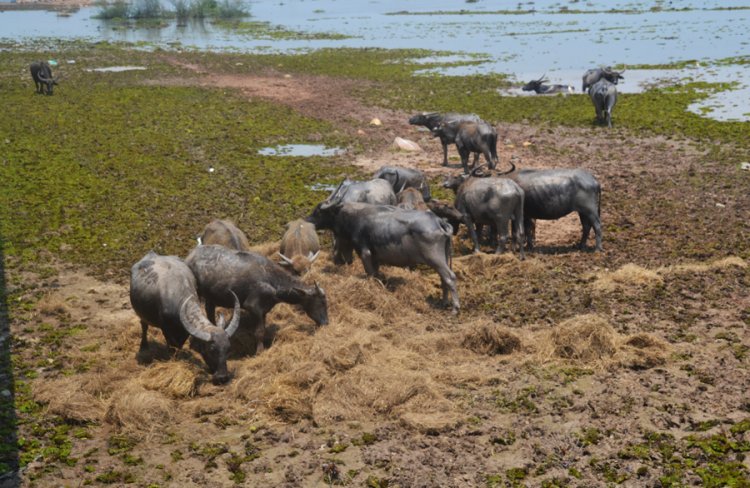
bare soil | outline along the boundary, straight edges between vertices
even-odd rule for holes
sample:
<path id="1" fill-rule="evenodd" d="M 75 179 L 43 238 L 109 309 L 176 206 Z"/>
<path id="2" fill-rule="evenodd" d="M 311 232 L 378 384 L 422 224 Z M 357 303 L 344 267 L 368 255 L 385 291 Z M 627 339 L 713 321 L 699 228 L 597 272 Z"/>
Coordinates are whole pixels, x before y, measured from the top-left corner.
<path id="1" fill-rule="evenodd" d="M 581 236 L 577 216 L 538 224 L 538 251 L 521 261 L 512 253 L 469 255 L 466 235 L 456 237 L 454 262 L 463 309 L 457 318 L 439 306 L 439 279 L 431 271 L 385 268 L 385 283 L 366 278 L 360 263 L 336 268 L 326 253 L 306 281 L 318 280 L 329 296 L 331 324 L 317 331 L 305 315 L 292 307 L 279 306 L 269 315 L 271 347 L 255 358 L 252 334 L 244 330 L 230 364 L 235 379 L 225 387 L 212 386 L 200 358 L 189 350 L 168 351 L 159 332 L 150 331 L 151 363 L 136 361 L 140 327 L 128 303 L 127 270 L 114 270 L 120 281 L 103 282 L 63 264 L 54 278 L 10 274 L 8 284 L 42 298 L 38 308 L 11 324 L 22 355 L 33 355 L 38 337 L 26 329 L 32 324 L 83 324 L 85 332 L 61 338 L 59 364 L 41 364 L 32 391 L 50 413 L 92 424 L 88 437 L 73 442 L 76 466 L 30 464 L 23 474 L 24 484 L 38 486 L 76 485 L 108 472 L 119 485 L 132 478 L 140 486 L 327 486 L 333 483 L 355 486 L 448 487 L 539 485 L 554 479 L 562 486 L 603 486 L 618 480 L 626 486 L 659 486 L 667 465 L 656 451 L 641 457 L 626 454 L 652 431 L 672 435 L 678 452 L 686 436 L 719 434 L 748 416 L 750 273 L 733 249 L 746 249 L 750 206 L 746 176 L 708 156 L 708 150 L 692 142 L 598 128 L 578 129 L 517 124 L 499 126 L 501 166 L 512 158 L 519 167 L 583 167 L 592 171 L 603 185 L 604 253 L 581 252 L 573 247 Z M 325 118 L 366 141 L 364 154 L 340 159 L 370 172 L 385 164 L 418 167 L 434 178 L 460 170 L 455 148 L 451 148 L 451 168 L 442 168 L 440 143 L 406 122 L 410 114 L 367 106 L 349 95 L 352 81 L 278 73 L 242 76 L 206 72 L 199 66 L 182 66 L 200 75 L 187 80 L 155 80 L 163 84 L 187 83 L 241 90 L 249 99 L 263 98 L 287 105 L 306 115 Z M 409 154 L 391 147 L 396 135 L 417 142 L 424 151 Z M 125 455 L 113 448 L 113 435 L 133 440 Z M 685 485 L 702 482 L 694 471 L 683 475 Z"/>

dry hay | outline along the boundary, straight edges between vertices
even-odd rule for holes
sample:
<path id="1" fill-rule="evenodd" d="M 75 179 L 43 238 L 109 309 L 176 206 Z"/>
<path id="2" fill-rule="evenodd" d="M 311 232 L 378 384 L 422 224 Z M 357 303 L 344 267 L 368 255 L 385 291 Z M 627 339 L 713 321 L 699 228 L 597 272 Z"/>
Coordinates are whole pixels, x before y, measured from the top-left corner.
<path id="1" fill-rule="evenodd" d="M 79 378 L 70 376 L 51 380 L 45 379 L 39 379 L 33 383 L 33 395 L 35 400 L 46 405 L 49 413 L 59 416 L 66 420 L 76 422 L 96 422 L 102 419 L 105 409 L 102 401 L 84 389 Z"/>
<path id="2" fill-rule="evenodd" d="M 479 354 L 491 355 L 504 354 L 509 354 L 521 348 L 521 339 L 507 328 L 498 325 L 488 320 L 480 321 L 468 326 L 463 334 L 462 345 L 467 348 Z"/>
<path id="3" fill-rule="evenodd" d="M 741 258 L 732 256 L 709 263 L 701 263 L 683 264 L 665 267 L 660 269 L 660 273 L 671 273 L 675 274 L 692 273 L 703 273 L 709 271 L 720 269 L 725 269 L 731 267 L 738 267 L 743 269 L 747 267 L 747 262 Z"/>
<path id="4" fill-rule="evenodd" d="M 559 324 L 540 338 L 537 352 L 543 360 L 549 360 L 553 358 L 560 358 L 585 363 L 591 366 L 599 364 L 615 355 L 618 339 L 618 334 L 606 320 L 596 314 L 588 314 L 571 318 Z"/>
<path id="5" fill-rule="evenodd" d="M 182 361 L 171 361 L 151 366 L 144 371 L 139 377 L 140 383 L 145 389 L 159 391 L 174 398 L 184 398 L 194 396 L 197 392 L 199 373 Z"/>
<path id="6" fill-rule="evenodd" d="M 594 289 L 601 291 L 612 291 L 617 289 L 628 288 L 640 289 L 645 288 L 651 288 L 663 284 L 663 279 L 658 272 L 646 269 L 634 264 L 630 263 L 625 265 L 613 272 L 605 272 L 598 274 L 596 280 L 593 284 Z"/>
<path id="7" fill-rule="evenodd" d="M 138 437 L 143 437 L 160 430 L 173 423 L 176 413 L 175 404 L 161 393 L 145 389 L 140 383 L 140 378 L 135 378 L 121 387 L 110 399 L 105 418 L 109 422 L 119 427 L 122 431 Z"/>
<path id="8" fill-rule="evenodd" d="M 632 335 L 626 338 L 621 343 L 617 355 L 618 363 L 623 366 L 633 369 L 647 369 L 666 364 L 669 350 L 669 345 L 664 341 L 650 334 L 644 333 Z"/>

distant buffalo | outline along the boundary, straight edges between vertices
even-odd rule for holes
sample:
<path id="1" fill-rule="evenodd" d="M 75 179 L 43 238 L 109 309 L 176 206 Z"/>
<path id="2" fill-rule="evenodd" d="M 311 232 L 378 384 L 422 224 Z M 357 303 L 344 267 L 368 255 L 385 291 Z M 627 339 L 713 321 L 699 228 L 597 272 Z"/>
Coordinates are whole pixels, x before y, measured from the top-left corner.
<path id="1" fill-rule="evenodd" d="M 39 61 L 31 63 L 30 70 L 32 78 L 35 84 L 36 92 L 40 94 L 53 95 L 53 86 L 58 84 L 56 78 L 53 78 L 50 64 L 44 61 Z"/>

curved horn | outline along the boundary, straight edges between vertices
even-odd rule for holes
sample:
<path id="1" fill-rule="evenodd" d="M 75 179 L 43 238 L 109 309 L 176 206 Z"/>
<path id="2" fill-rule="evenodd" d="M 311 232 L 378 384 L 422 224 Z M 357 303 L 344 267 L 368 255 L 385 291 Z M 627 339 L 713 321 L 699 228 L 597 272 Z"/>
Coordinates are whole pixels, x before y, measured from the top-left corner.
<path id="1" fill-rule="evenodd" d="M 471 171 L 470 176 L 475 177 L 479 177 L 480 175 L 481 174 L 477 172 L 483 168 L 483 167 L 488 166 L 488 163 L 486 162 L 476 167 Z"/>
<path id="2" fill-rule="evenodd" d="M 514 163 L 511 158 L 511 160 L 509 161 L 511 165 L 511 169 L 508 171 L 500 174 L 502 175 L 509 174 L 515 171 L 516 167 Z"/>
<path id="3" fill-rule="evenodd" d="M 235 302 L 232 318 L 228 324 L 225 329 L 226 334 L 230 337 L 237 331 L 240 323 L 241 311 L 241 305 L 239 300 L 237 296 L 234 292 L 230 290 Z"/>
<path id="4" fill-rule="evenodd" d="M 314 283 L 315 289 L 318 294 L 323 295 L 325 294 L 323 289 L 320 286 L 317 281 L 314 281 Z"/>
<path id="5" fill-rule="evenodd" d="M 282 259 L 284 261 L 279 264 L 286 266 L 287 265 L 291 266 L 293 265 L 293 261 L 280 252 L 277 252 L 277 253 Z"/>
<path id="6" fill-rule="evenodd" d="M 309 252 L 308 257 L 308 259 L 311 265 L 314 261 L 315 261 L 320 253 L 320 251 L 318 251 L 313 254 L 312 252 Z"/>
<path id="7" fill-rule="evenodd" d="M 210 327 L 214 327 L 202 313 L 196 299 L 195 295 L 190 295 L 182 302 L 180 309 L 180 321 L 187 332 L 192 336 L 203 341 L 209 341 L 211 338 Z"/>
<path id="8" fill-rule="evenodd" d="M 546 71 L 537 81 L 539 82 L 543 82 L 544 79 L 546 75 Z"/>

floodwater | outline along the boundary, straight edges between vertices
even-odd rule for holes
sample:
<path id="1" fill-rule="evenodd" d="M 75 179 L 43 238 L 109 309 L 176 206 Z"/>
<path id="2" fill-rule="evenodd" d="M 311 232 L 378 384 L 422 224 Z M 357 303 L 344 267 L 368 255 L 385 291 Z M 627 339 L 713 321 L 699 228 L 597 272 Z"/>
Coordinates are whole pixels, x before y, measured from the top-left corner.
<path id="1" fill-rule="evenodd" d="M 570 84 L 580 89 L 581 74 L 588 68 L 603 65 L 665 64 L 694 59 L 697 64 L 682 70 L 629 70 L 620 91 L 633 92 L 669 80 L 738 81 L 734 90 L 714 95 L 691 110 L 720 120 L 750 120 L 750 87 L 741 80 L 750 79 L 750 65 L 714 66 L 713 61 L 749 54 L 750 0 L 662 0 L 618 1 L 538 0 L 515 3 L 480 0 L 470 3 L 453 0 L 309 0 L 290 2 L 279 0 L 251 0 L 247 4 L 254 21 L 266 21 L 291 31 L 345 34 L 350 38 L 333 40 L 260 39 L 214 26 L 209 21 L 178 27 L 174 21 L 161 28 L 128 29 L 91 18 L 99 8 L 83 8 L 64 18 L 53 12 L 34 10 L 0 12 L 0 38 L 15 41 L 42 37 L 151 43 L 166 48 L 185 48 L 242 51 L 291 51 L 330 47 L 418 48 L 467 54 L 448 56 L 440 61 L 451 63 L 481 59 L 482 64 L 453 66 L 438 70 L 445 75 L 481 72 L 510 73 L 520 84 L 545 73 L 551 82 Z"/>
<path id="2" fill-rule="evenodd" d="M 267 156 L 300 156 L 304 157 L 315 156 L 319 156 L 328 157 L 337 155 L 345 151 L 344 149 L 336 147 L 330 148 L 324 145 L 302 144 L 288 144 L 290 145 L 285 145 L 263 148 L 258 151 L 259 154 Z"/>

